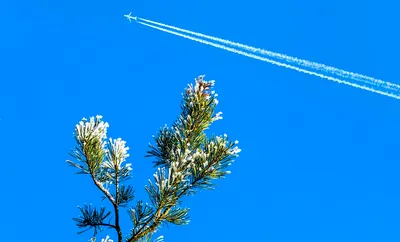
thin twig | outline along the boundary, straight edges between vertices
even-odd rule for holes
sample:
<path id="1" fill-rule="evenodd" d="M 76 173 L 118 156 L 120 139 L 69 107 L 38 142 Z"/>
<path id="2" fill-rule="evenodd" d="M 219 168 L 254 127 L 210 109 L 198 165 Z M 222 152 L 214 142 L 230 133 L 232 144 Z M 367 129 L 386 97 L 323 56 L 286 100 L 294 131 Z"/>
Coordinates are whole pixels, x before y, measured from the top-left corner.
<path id="1" fill-rule="evenodd" d="M 116 181 L 115 188 L 116 186 L 115 204 L 114 203 L 115 221 L 116 229 L 118 236 L 118 242 L 122 242 L 123 238 L 121 229 L 119 223 L 119 202 L 119 181 L 118 172 L 118 168 L 115 164 L 114 170 L 115 168 L 115 175 Z"/>

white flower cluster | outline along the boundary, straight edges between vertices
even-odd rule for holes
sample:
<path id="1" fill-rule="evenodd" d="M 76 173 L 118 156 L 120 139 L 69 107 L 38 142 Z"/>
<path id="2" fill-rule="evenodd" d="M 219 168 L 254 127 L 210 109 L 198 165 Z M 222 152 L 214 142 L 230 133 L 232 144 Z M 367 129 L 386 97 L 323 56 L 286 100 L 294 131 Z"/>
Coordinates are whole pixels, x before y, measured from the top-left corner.
<path id="1" fill-rule="evenodd" d="M 83 142 L 90 136 L 91 138 L 95 138 L 100 140 L 104 140 L 106 138 L 107 134 L 107 129 L 109 126 L 108 122 L 101 121 L 102 116 L 98 115 L 97 114 L 96 119 L 92 116 L 88 122 L 86 118 L 83 118 L 76 126 L 76 134 L 79 140 Z M 103 147 L 105 145 L 104 141 L 103 143 Z"/>

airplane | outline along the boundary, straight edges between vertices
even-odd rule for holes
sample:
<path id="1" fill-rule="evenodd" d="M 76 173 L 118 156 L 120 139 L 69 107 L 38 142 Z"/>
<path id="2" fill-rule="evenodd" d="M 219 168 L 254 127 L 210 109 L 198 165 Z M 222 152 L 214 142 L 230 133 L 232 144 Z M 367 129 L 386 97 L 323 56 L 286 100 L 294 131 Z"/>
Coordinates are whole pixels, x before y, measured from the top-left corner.
<path id="1" fill-rule="evenodd" d="M 124 17 L 126 17 L 131 23 L 132 21 L 132 19 L 136 21 L 137 21 L 137 17 L 135 16 L 136 17 L 131 16 L 132 12 L 131 12 L 128 14 L 124 15 Z"/>

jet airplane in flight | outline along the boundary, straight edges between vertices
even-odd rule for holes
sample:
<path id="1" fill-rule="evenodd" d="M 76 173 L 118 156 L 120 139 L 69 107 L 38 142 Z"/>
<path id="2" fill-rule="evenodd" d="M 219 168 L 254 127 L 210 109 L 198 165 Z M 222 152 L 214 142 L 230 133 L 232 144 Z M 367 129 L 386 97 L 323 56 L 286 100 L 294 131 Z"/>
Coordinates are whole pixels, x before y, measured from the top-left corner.
<path id="1" fill-rule="evenodd" d="M 132 21 L 132 19 L 136 21 L 137 21 L 137 17 L 135 16 L 134 18 L 131 14 L 133 13 L 131 12 L 128 14 L 124 15 L 124 17 L 126 17 L 131 23 Z"/>

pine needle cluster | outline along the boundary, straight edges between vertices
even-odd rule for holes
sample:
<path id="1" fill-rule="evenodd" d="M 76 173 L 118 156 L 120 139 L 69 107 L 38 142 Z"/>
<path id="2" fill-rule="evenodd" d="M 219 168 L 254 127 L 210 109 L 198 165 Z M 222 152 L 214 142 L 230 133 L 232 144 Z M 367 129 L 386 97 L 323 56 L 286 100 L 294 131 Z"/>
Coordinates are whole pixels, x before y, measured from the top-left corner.
<path id="1" fill-rule="evenodd" d="M 198 76 L 194 84 L 189 84 L 184 93 L 179 118 L 169 127 L 162 127 L 154 138 L 154 143 L 149 145 L 149 149 L 146 156 L 152 158 L 156 170 L 153 177 L 145 187 L 149 197 L 149 203 L 138 200 L 134 206 L 127 208 L 128 213 L 132 222 L 132 228 L 130 232 L 124 239 L 128 242 L 151 242 L 153 236 L 161 226 L 169 224 L 184 225 L 189 223 L 189 208 L 182 207 L 182 200 L 184 196 L 192 195 L 201 190 L 215 188 L 214 180 L 223 178 L 231 172 L 227 170 L 240 151 L 236 145 L 237 141 L 233 142 L 228 139 L 227 135 L 208 137 L 205 132 L 213 122 L 222 119 L 222 112 L 214 113 L 215 109 L 218 103 L 217 95 L 214 90 L 214 81 L 205 81 L 203 76 Z M 96 186 L 103 194 L 103 199 L 108 199 L 114 211 L 107 211 L 104 207 L 98 208 L 88 205 L 79 208 L 81 215 L 74 219 L 78 227 L 83 229 L 82 232 L 93 229 L 95 237 L 98 232 L 107 227 L 116 230 L 118 242 L 122 242 L 124 238 L 120 224 L 120 208 L 129 206 L 135 199 L 133 186 L 128 184 L 131 174 L 131 164 L 127 162 L 129 148 L 122 139 L 107 138 L 108 123 L 104 122 L 100 115 L 87 120 L 83 119 L 76 125 L 74 136 L 77 144 L 70 153 L 75 161 L 66 161 L 72 166 L 77 168 L 79 174 L 88 174 Z M 162 241 L 163 236 L 159 236 L 155 241 Z M 107 237 L 105 241 L 112 241 Z"/>

